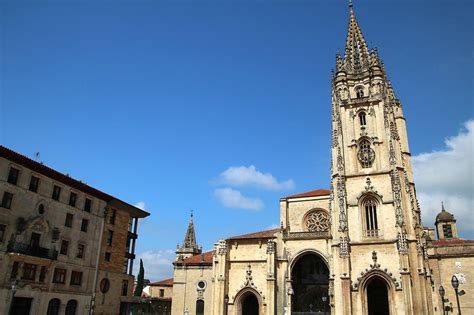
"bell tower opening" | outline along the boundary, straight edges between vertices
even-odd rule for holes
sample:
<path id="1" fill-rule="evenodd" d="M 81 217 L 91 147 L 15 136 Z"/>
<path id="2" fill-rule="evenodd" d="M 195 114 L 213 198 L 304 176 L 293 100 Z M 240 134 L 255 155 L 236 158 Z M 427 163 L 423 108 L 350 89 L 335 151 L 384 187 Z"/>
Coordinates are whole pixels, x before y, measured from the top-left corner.
<path id="1" fill-rule="evenodd" d="M 367 287 L 367 291 L 368 315 L 389 315 L 389 311 L 388 290 L 387 285 L 384 280 L 383 280 L 375 276 L 369 283 Z"/>
<path id="2" fill-rule="evenodd" d="M 294 293 L 292 299 L 292 314 L 298 315 L 309 314 L 330 314 L 329 299 L 328 300 L 329 278 L 329 271 L 325 262 L 317 255 L 313 253 L 309 253 L 299 258 L 292 269 L 292 286 Z"/>

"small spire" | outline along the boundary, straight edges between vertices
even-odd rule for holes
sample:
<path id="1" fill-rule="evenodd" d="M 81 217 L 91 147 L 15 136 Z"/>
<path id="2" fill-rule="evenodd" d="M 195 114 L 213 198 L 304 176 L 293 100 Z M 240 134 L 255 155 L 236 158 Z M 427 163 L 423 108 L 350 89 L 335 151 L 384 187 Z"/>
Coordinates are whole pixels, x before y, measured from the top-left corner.
<path id="1" fill-rule="evenodd" d="M 445 211 L 444 202 L 445 201 L 440 202 L 442 203 L 442 211 Z"/>
<path id="2" fill-rule="evenodd" d="M 344 57 L 344 65 L 346 66 L 345 70 L 354 73 L 358 73 L 367 70 L 367 66 L 369 65 L 369 52 L 368 47 L 356 18 L 355 15 L 352 4 L 352 0 L 350 0 L 349 5 L 350 11 L 348 27 Z"/>

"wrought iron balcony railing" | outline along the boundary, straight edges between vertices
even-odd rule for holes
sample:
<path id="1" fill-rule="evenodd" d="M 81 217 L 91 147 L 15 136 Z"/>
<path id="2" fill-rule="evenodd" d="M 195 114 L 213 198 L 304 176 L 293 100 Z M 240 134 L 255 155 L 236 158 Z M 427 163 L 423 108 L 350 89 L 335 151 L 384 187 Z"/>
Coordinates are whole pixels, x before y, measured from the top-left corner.
<path id="1" fill-rule="evenodd" d="M 57 259 L 58 253 L 55 249 L 50 249 L 38 246 L 32 246 L 28 244 L 24 243 L 16 242 L 15 243 L 9 244 L 7 248 L 8 253 L 9 252 L 21 254 L 31 256 L 55 260 Z"/>

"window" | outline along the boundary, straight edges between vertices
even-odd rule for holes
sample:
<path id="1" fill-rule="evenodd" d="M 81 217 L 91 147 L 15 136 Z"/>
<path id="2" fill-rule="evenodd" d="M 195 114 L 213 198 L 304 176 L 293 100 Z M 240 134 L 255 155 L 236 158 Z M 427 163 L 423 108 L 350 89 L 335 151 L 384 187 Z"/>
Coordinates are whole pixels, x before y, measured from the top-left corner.
<path id="1" fill-rule="evenodd" d="M 159 292 L 159 297 L 164 297 L 164 289 L 160 289 Z"/>
<path id="2" fill-rule="evenodd" d="M 108 231 L 108 236 L 106 242 L 107 246 L 112 246 L 113 236 L 113 231 L 111 230 Z"/>
<path id="3" fill-rule="evenodd" d="M 30 246 L 32 249 L 36 249 L 40 247 L 40 244 L 41 234 L 33 232 L 31 234 L 30 242 Z"/>
<path id="4" fill-rule="evenodd" d="M 19 262 L 15 261 L 12 266 L 11 274 L 10 275 L 10 279 L 15 279 L 17 278 L 19 266 Z"/>
<path id="5" fill-rule="evenodd" d="M 13 167 L 10 167 L 9 173 L 7 181 L 11 184 L 16 185 L 18 180 L 19 174 L 20 171 L 17 169 Z"/>
<path id="6" fill-rule="evenodd" d="M 372 198 L 370 198 L 365 201 L 364 206 L 365 212 L 366 234 L 367 237 L 378 237 L 379 235 L 378 225 L 377 218 L 377 205 L 376 201 Z"/>
<path id="7" fill-rule="evenodd" d="M 66 214 L 65 226 L 68 227 L 72 227 L 73 219 L 73 214 L 69 213 Z"/>
<path id="8" fill-rule="evenodd" d="M 62 240 L 60 250 L 60 254 L 65 255 L 69 254 L 68 253 L 68 249 L 69 241 L 65 240 Z"/>
<path id="9" fill-rule="evenodd" d="M 115 224 L 116 215 L 116 211 L 117 210 L 113 209 L 112 208 L 111 213 L 109 220 L 110 225 L 111 224 Z"/>
<path id="10" fill-rule="evenodd" d="M 85 245 L 83 244 L 78 244 L 76 257 L 79 258 L 83 258 L 84 256 L 85 249 Z"/>
<path id="11" fill-rule="evenodd" d="M 357 87 L 356 90 L 356 97 L 359 98 L 363 98 L 364 96 L 364 92 L 363 87 Z"/>
<path id="12" fill-rule="evenodd" d="M 59 314 L 60 304 L 60 300 L 56 298 L 49 300 L 49 302 L 47 311 L 47 315 L 57 315 Z"/>
<path id="13" fill-rule="evenodd" d="M 39 178 L 35 176 L 31 176 L 29 186 L 29 190 L 36 193 L 38 189 L 39 183 Z"/>
<path id="14" fill-rule="evenodd" d="M 372 149 L 369 141 L 365 139 L 364 139 L 359 142 L 359 147 L 358 158 L 363 168 L 370 168 L 375 159 L 375 151 Z"/>
<path id="15" fill-rule="evenodd" d="M 13 194 L 8 192 L 4 192 L 2 200 L 2 205 L 1 205 L 3 208 L 10 209 L 12 204 Z"/>
<path id="16" fill-rule="evenodd" d="M 88 222 L 90 222 L 86 219 L 82 219 L 81 227 L 81 231 L 83 232 L 87 232 L 88 226 Z"/>
<path id="17" fill-rule="evenodd" d="M 69 204 L 70 206 L 75 207 L 77 199 L 77 194 L 73 192 L 70 193 Z"/>
<path id="18" fill-rule="evenodd" d="M 103 293 L 107 293 L 109 290 L 110 286 L 110 282 L 107 278 L 103 278 L 100 283 L 100 291 Z"/>
<path id="19" fill-rule="evenodd" d="M 37 265 L 26 263 L 24 263 L 23 266 L 23 272 L 22 279 L 25 280 L 35 280 L 36 271 Z"/>
<path id="20" fill-rule="evenodd" d="M 127 296 L 128 294 L 128 281 L 126 280 L 122 280 L 122 296 Z"/>
<path id="21" fill-rule="evenodd" d="M 360 112 L 359 114 L 359 118 L 360 126 L 365 126 L 366 124 L 366 113 L 364 112 Z"/>
<path id="22" fill-rule="evenodd" d="M 67 303 L 65 313 L 65 315 L 76 315 L 77 305 L 78 304 L 76 300 L 69 300 Z"/>
<path id="23" fill-rule="evenodd" d="M 53 283 L 60 283 L 64 284 L 65 282 L 66 274 L 67 270 L 65 269 L 59 268 L 55 268 L 55 269 L 53 277 Z"/>
<path id="24" fill-rule="evenodd" d="M 105 261 L 106 261 L 110 262 L 111 258 L 111 253 L 110 252 L 106 252 L 105 255 Z"/>
<path id="25" fill-rule="evenodd" d="M 126 255 L 125 257 L 124 255 L 123 262 L 123 267 L 122 271 L 125 275 L 126 274 L 128 270 L 128 266 L 129 260 Z"/>
<path id="26" fill-rule="evenodd" d="M 60 187 L 56 185 L 54 185 L 53 188 L 52 199 L 57 200 L 55 201 L 59 201 L 61 191 L 61 187 Z"/>
<path id="27" fill-rule="evenodd" d="M 196 303 L 196 315 L 204 315 L 204 301 L 202 300 L 197 300 Z"/>
<path id="28" fill-rule="evenodd" d="M 84 209 L 86 212 L 90 212 L 91 210 L 91 206 L 92 202 L 91 199 L 87 198 L 85 200 Z"/>
<path id="29" fill-rule="evenodd" d="M 45 210 L 44 209 L 44 205 L 42 204 L 40 204 L 38 208 L 38 213 L 42 215 L 42 213 L 43 215 Z"/>
<path id="30" fill-rule="evenodd" d="M 39 279 L 40 282 L 44 282 L 45 281 L 47 269 L 46 266 L 41 266 L 40 272 Z"/>
<path id="31" fill-rule="evenodd" d="M 451 238 L 453 237 L 452 232 L 452 228 L 450 224 L 443 224 L 443 234 L 446 239 Z"/>
<path id="32" fill-rule="evenodd" d="M 76 285 L 80 286 L 82 282 L 82 274 L 84 273 L 77 271 L 72 271 L 71 273 L 71 277 L 70 284 L 72 285 Z"/>
<path id="33" fill-rule="evenodd" d="M 0 242 L 3 242 L 4 240 L 6 228 L 6 225 L 2 224 L 0 224 Z"/>

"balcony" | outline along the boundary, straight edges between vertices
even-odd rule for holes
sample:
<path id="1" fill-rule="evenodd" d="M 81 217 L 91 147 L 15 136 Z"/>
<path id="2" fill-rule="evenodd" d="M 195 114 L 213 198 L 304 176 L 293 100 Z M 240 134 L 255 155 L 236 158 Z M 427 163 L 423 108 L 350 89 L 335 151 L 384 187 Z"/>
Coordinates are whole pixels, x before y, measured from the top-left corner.
<path id="1" fill-rule="evenodd" d="M 381 231 L 378 229 L 374 229 L 370 230 L 364 230 L 364 236 L 368 238 L 378 238 L 382 237 Z"/>
<path id="2" fill-rule="evenodd" d="M 286 240 L 292 240 L 313 239 L 325 239 L 330 238 L 330 232 L 328 231 L 324 231 L 304 232 L 287 232 L 287 231 L 283 233 L 283 239 Z"/>
<path id="3" fill-rule="evenodd" d="M 57 259 L 58 253 L 56 250 L 52 249 L 45 248 L 37 246 L 32 246 L 28 244 L 24 243 L 16 242 L 8 245 L 7 250 L 8 252 L 37 257 L 55 260 Z"/>

